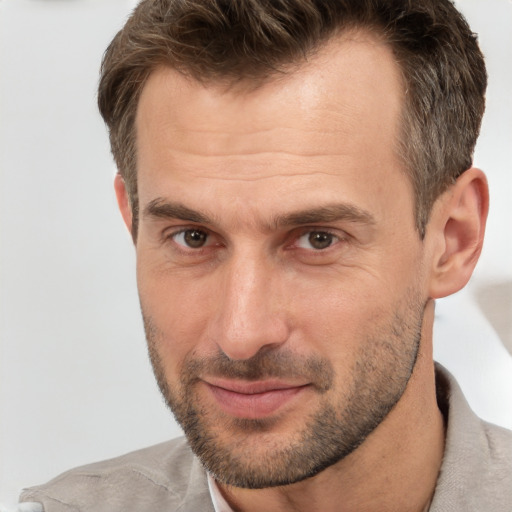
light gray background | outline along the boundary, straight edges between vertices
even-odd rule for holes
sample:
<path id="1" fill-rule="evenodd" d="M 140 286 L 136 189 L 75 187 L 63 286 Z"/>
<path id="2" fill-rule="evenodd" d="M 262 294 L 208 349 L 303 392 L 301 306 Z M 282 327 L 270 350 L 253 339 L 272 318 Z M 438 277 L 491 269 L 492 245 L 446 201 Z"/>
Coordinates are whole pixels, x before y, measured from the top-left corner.
<path id="1" fill-rule="evenodd" d="M 109 152 L 106 133 L 94 103 L 98 68 L 102 52 L 135 2 L 127 0 L 0 0 L 0 433 L 0 505 L 13 504 L 21 487 L 39 483 L 70 467 L 115 455 L 178 435 L 179 430 L 160 399 L 147 358 L 135 287 L 133 249 L 116 210 L 112 184 L 114 169 Z M 512 428 L 512 359 L 504 346 L 512 349 L 512 4 L 509 0 L 459 0 L 459 5 L 480 37 L 487 58 L 490 77 L 487 112 L 475 162 L 487 171 L 492 192 L 492 206 L 486 246 L 474 279 L 465 291 L 438 303 L 435 337 L 435 355 L 456 374 L 476 412 L 487 419 Z"/>

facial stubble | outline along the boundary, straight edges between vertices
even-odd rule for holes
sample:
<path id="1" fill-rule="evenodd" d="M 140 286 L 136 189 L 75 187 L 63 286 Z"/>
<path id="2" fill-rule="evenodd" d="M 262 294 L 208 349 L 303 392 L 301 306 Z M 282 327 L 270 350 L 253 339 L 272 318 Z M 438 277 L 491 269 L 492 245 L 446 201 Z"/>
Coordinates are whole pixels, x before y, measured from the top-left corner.
<path id="1" fill-rule="evenodd" d="M 396 311 L 388 325 L 375 329 L 360 346 L 351 373 L 351 382 L 346 381 L 341 395 L 335 391 L 336 371 L 329 359 L 316 356 L 307 358 L 283 349 L 261 351 L 249 360 L 233 361 L 221 352 L 210 358 L 186 358 L 181 367 L 179 389 L 170 388 L 166 377 L 165 366 L 158 349 L 164 338 L 149 315 L 143 314 L 149 353 L 158 385 L 167 404 L 184 431 L 190 446 L 205 467 L 218 481 L 233 486 L 254 489 L 292 484 L 313 476 L 344 458 L 358 448 L 389 413 L 400 399 L 412 374 L 420 347 L 424 307 L 419 301 L 409 301 L 400 311 Z M 292 435 L 284 436 L 278 432 L 279 417 L 253 420 L 213 416 L 211 410 L 198 394 L 199 376 L 205 374 L 219 377 L 252 380 L 276 377 L 285 379 L 299 377 L 311 382 L 318 399 L 318 407 L 310 413 Z"/>

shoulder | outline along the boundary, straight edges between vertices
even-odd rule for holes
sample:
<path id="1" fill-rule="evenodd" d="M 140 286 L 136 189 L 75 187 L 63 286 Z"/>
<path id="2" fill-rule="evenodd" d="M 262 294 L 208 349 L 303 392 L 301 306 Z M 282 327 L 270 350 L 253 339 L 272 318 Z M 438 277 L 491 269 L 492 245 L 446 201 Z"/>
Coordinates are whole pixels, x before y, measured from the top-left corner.
<path id="1" fill-rule="evenodd" d="M 470 511 L 491 510 L 495 512 L 509 512 L 512 501 L 512 431 L 488 423 L 477 417 L 468 405 L 460 388 L 453 377 L 441 366 L 437 364 L 436 373 L 438 402 L 446 420 L 446 436 L 444 457 L 433 500 L 431 511 L 461 510 Z"/>
<path id="2" fill-rule="evenodd" d="M 483 448 L 486 454 L 486 457 L 489 462 L 488 466 L 488 470 L 492 472 L 493 480 L 498 484 L 501 482 L 506 483 L 508 491 L 510 494 L 510 501 L 512 504 L 512 431 L 503 428 L 481 420 L 482 438 L 486 444 Z"/>
<path id="3" fill-rule="evenodd" d="M 209 495 L 205 472 L 183 438 L 179 438 L 112 459 L 76 468 L 66 472 L 45 484 L 24 490 L 21 496 L 21 501 L 42 503 L 46 512 L 81 511 L 108 512 L 132 510 L 160 510 L 177 511 L 194 510 L 187 505 L 202 503 L 202 509 L 207 509 Z"/>
<path id="4" fill-rule="evenodd" d="M 460 479 L 458 483 L 465 492 L 465 503 L 468 511 L 491 510 L 495 512 L 510 512 L 512 505 L 512 432 L 479 419 L 480 432 L 476 435 L 462 437 L 466 445 L 464 450 L 466 455 L 461 457 L 459 463 L 464 467 L 459 470 L 461 475 L 465 476 L 464 480 Z"/>

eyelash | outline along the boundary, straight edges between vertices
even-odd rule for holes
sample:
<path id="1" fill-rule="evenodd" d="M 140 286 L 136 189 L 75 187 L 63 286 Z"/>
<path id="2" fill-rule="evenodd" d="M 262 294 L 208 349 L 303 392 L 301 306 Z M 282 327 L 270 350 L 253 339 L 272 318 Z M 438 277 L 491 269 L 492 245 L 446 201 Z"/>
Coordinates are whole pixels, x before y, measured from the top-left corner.
<path id="1" fill-rule="evenodd" d="M 331 230 L 323 228 L 307 228 L 302 230 L 299 234 L 295 239 L 295 246 L 299 240 L 307 235 L 318 234 L 327 235 L 335 239 L 327 247 L 320 249 L 313 250 L 315 249 L 313 248 L 309 250 L 313 253 L 319 253 L 317 254 L 325 253 L 330 248 L 345 240 L 347 238 L 336 233 Z M 309 249 L 298 247 L 301 249 L 307 250 Z"/>
<path id="2" fill-rule="evenodd" d="M 185 227 L 169 233 L 169 232 L 164 233 L 163 240 L 165 242 L 172 242 L 178 249 L 180 251 L 189 255 L 191 251 L 195 254 L 199 254 L 208 248 L 212 245 L 208 245 L 196 248 L 190 247 L 176 242 L 176 238 L 180 235 L 190 231 L 196 231 L 204 233 L 208 237 L 212 236 L 211 232 L 206 229 L 199 227 L 191 226 L 193 227 Z M 222 245 L 220 244 L 214 244 L 217 245 Z"/>

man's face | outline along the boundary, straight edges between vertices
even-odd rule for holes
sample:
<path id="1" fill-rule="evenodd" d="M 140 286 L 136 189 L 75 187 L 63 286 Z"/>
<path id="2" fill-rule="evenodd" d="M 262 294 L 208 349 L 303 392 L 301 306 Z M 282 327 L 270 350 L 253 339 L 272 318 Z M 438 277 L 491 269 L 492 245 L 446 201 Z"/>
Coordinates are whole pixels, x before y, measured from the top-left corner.
<path id="1" fill-rule="evenodd" d="M 202 85 L 166 68 L 155 71 L 142 91 L 137 118 L 138 179 L 140 211 L 137 251 L 139 292 L 152 362 L 160 387 L 199 457 L 218 480 L 242 487 L 263 487 L 290 483 L 311 476 L 355 450 L 381 422 L 401 396 L 412 372 L 420 341 L 424 305 L 426 301 L 423 248 L 414 226 L 412 189 L 395 151 L 403 96 L 398 70 L 389 49 L 368 36 L 354 33 L 329 45 L 299 70 L 254 89 Z"/>

